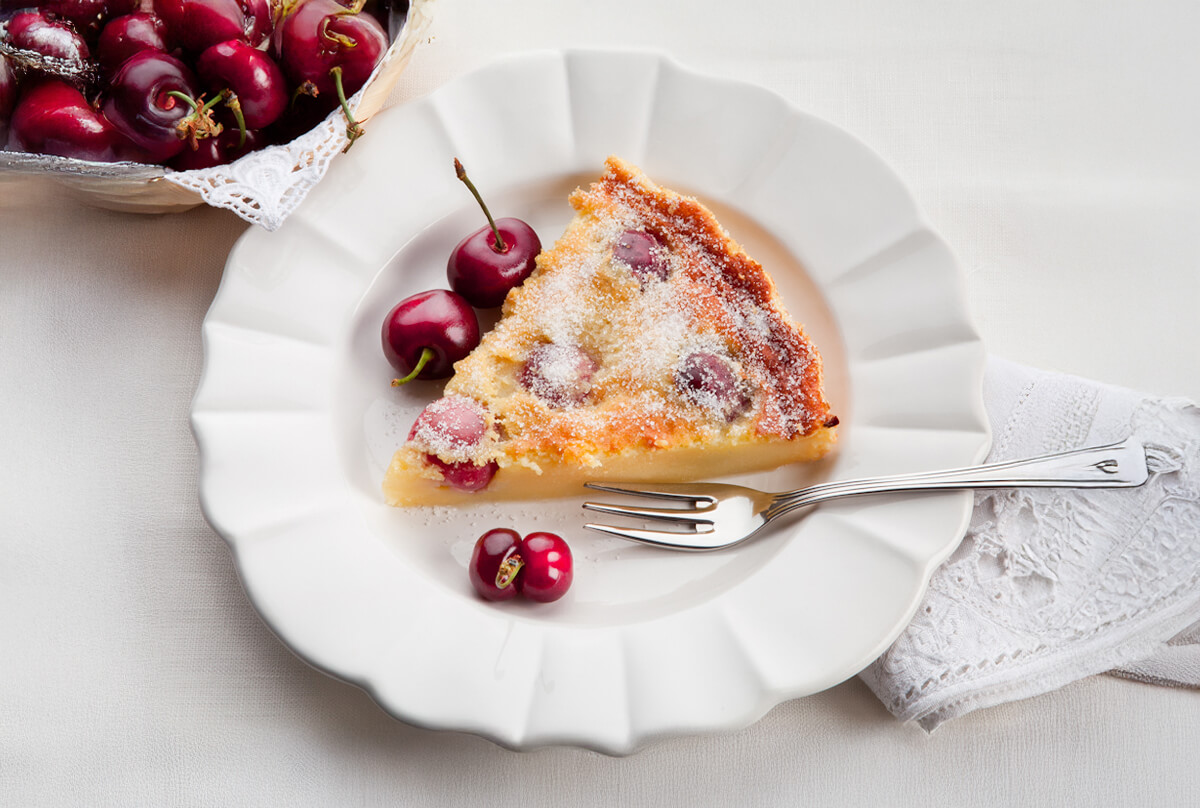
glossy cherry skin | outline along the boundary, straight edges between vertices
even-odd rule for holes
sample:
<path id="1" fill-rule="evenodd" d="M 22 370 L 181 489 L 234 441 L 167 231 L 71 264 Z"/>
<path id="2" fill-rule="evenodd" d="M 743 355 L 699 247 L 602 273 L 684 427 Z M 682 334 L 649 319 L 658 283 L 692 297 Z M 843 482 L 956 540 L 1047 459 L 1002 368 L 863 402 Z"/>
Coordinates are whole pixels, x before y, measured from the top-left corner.
<path id="1" fill-rule="evenodd" d="M 599 365 L 587 352 L 575 345 L 546 343 L 533 348 L 517 376 L 519 384 L 553 407 L 559 408 L 582 405 L 590 390 L 592 378 L 599 369 Z"/>
<path id="2" fill-rule="evenodd" d="M 53 79 L 45 79 L 24 90 L 11 116 L 8 146 L 11 150 L 48 154 L 99 162 L 112 162 L 120 159 L 119 151 L 122 141 L 113 125 L 93 109 L 79 90 L 64 81 Z"/>
<path id="3" fill-rule="evenodd" d="M 477 307 L 489 308 L 501 305 L 510 290 L 524 281 L 534 271 L 536 256 L 541 252 L 541 243 L 533 229 L 524 221 L 514 218 L 502 218 L 495 221 L 505 247 L 502 251 L 496 248 L 494 230 L 489 226 L 484 226 L 465 237 L 452 251 L 448 261 L 447 274 L 451 288 Z"/>
<path id="4" fill-rule="evenodd" d="M 556 601 L 565 595 L 573 580 L 573 558 L 569 547 L 564 539 L 556 534 L 545 532 L 537 532 L 527 535 L 520 543 L 517 550 L 523 562 L 517 581 L 523 596 L 530 600 L 545 603 Z"/>
<path id="5" fill-rule="evenodd" d="M 463 456 L 481 442 L 487 432 L 482 407 L 470 399 L 452 395 L 435 400 L 422 411 L 410 431 L 408 440 L 426 451 L 426 461 L 440 470 L 445 484 L 458 490 L 473 492 L 487 487 L 498 468 L 494 461 L 479 466 Z M 444 459 L 433 452 L 437 452 L 449 459 Z"/>
<path id="6" fill-rule="evenodd" d="M 240 39 L 259 44 L 265 39 L 264 26 L 268 24 L 269 18 L 265 4 L 257 0 L 245 3 L 240 0 L 153 0 L 154 12 L 165 21 L 171 40 L 186 50 L 197 53 L 215 44 L 232 39 Z"/>
<path id="7" fill-rule="evenodd" d="M 187 103 L 169 95 L 168 91 L 176 91 L 194 99 L 198 97 L 198 86 L 192 71 L 179 60 L 165 53 L 143 50 L 126 60 L 112 77 L 108 92 L 102 102 L 102 111 L 115 127 L 139 149 L 141 161 L 163 163 L 180 153 L 186 144 L 176 128 L 180 120 L 192 112 Z"/>
<path id="8" fill-rule="evenodd" d="M 36 52 L 42 55 L 71 62 L 82 66 L 91 55 L 84 40 L 71 25 L 65 22 L 49 19 L 41 11 L 25 11 L 15 15 L 8 21 L 8 41 L 15 47 Z"/>
<path id="9" fill-rule="evenodd" d="M 187 170 L 207 168 L 227 164 L 267 144 L 267 139 L 259 130 L 247 130 L 244 143 L 240 143 L 242 136 L 237 125 L 226 116 L 221 119 L 223 131 L 215 137 L 199 140 L 195 149 L 188 145 L 167 164 L 177 170 Z"/>
<path id="10" fill-rule="evenodd" d="M 644 285 L 651 280 L 665 280 L 670 272 L 664 247 L 655 235 L 644 231 L 627 230 L 618 237 L 613 249 L 613 258 L 626 265 L 634 276 Z"/>
<path id="11" fill-rule="evenodd" d="M 328 109 L 337 104 L 335 83 L 331 70 L 336 67 L 342 67 L 342 86 L 347 99 L 363 85 L 388 48 L 388 36 L 376 19 L 361 13 L 347 13 L 349 9 L 333 0 L 301 0 L 278 25 L 273 36 L 273 48 L 287 76 L 296 86 L 309 81 Z"/>
<path id="12" fill-rule="evenodd" d="M 676 387 L 685 399 L 701 406 L 727 422 L 731 422 L 749 409 L 751 403 L 729 362 L 720 356 L 706 352 L 696 352 L 687 356 L 677 367 L 674 380 Z"/>
<path id="13" fill-rule="evenodd" d="M 514 598 L 520 593 L 516 582 L 517 574 L 512 574 L 513 557 L 517 552 L 521 537 L 516 531 L 505 528 L 498 528 L 487 531 L 476 542 L 469 566 L 469 578 L 477 593 L 484 598 L 491 601 L 502 601 Z M 503 576 L 500 575 L 502 566 L 505 567 Z"/>
<path id="14" fill-rule="evenodd" d="M 131 56 L 143 50 L 167 52 L 167 27 L 160 18 L 150 13 L 140 12 L 115 18 L 108 22 L 100 32 L 95 51 L 97 60 L 106 73 L 111 75 Z"/>
<path id="15" fill-rule="evenodd" d="M 251 129 L 262 129 L 274 123 L 287 107 L 289 97 L 284 75 L 272 58 L 264 52 L 241 40 L 230 40 L 210 46 L 202 52 L 196 62 L 196 70 L 201 80 L 210 91 L 217 92 L 228 89 L 236 95 L 242 110 L 246 126 Z"/>
<path id="16" fill-rule="evenodd" d="M 417 365 L 425 348 L 433 350 L 433 356 L 425 365 L 417 377 L 423 379 L 447 378 L 453 371 L 453 364 L 463 358 L 479 344 L 480 332 L 477 316 L 467 301 L 455 293 L 445 290 L 432 290 L 414 295 L 396 304 L 384 319 L 381 337 L 384 355 L 396 370 L 405 375 L 409 374 Z"/>

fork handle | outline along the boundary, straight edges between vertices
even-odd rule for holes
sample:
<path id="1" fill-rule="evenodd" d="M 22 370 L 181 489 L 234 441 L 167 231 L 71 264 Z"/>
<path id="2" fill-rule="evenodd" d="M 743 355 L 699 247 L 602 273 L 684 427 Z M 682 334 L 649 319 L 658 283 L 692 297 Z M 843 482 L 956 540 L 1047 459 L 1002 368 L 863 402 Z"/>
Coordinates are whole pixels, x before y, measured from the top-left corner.
<path id="1" fill-rule="evenodd" d="M 1132 437 L 1118 443 L 1063 452 L 1032 458 L 950 470 L 870 478 L 821 484 L 778 495 L 771 509 L 771 516 L 776 516 L 796 508 L 846 496 L 906 491 L 1020 487 L 1070 487 L 1087 488 L 1139 486 L 1149 479 L 1145 451 L 1140 441 Z"/>

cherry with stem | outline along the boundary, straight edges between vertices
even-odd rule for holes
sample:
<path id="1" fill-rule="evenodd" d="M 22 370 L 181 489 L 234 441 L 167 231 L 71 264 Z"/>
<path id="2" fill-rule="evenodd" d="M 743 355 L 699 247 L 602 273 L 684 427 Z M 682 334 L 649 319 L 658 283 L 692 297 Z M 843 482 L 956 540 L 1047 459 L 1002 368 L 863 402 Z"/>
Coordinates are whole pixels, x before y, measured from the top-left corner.
<path id="1" fill-rule="evenodd" d="M 487 218 L 488 224 L 465 237 L 452 251 L 447 264 L 447 276 L 451 288 L 476 306 L 482 308 L 496 307 L 502 303 L 510 290 L 519 285 L 534 271 L 541 244 L 536 232 L 524 221 L 514 218 L 494 219 L 477 188 L 468 177 L 460 160 L 454 159 L 455 176 L 467 186 Z"/>

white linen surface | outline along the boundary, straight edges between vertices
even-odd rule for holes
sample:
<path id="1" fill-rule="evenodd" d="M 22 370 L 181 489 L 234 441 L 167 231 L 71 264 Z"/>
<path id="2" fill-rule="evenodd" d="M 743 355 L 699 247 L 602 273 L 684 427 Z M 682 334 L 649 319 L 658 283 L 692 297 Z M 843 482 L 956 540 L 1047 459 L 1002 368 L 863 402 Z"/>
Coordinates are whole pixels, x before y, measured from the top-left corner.
<path id="1" fill-rule="evenodd" d="M 196 453 L 186 419 L 201 364 L 199 327 L 229 249 L 246 225 L 229 212 L 206 210 L 157 219 L 88 209 L 49 191 L 0 184 L 0 806 L 404 805 L 541 806 L 784 806 L 1200 805 L 1200 697 L 1194 692 L 1094 675 L 1042 696 L 972 712 L 928 734 L 894 719 L 859 679 L 777 707 L 748 729 L 717 736 L 663 740 L 624 760 L 567 748 L 514 754 L 475 737 L 411 728 L 384 715 L 364 693 L 305 667 L 266 629 L 241 590 L 227 548 L 202 520 L 196 497 Z M 565 3 L 560 0 L 510 0 L 504 3 L 440 2 L 431 36 L 396 89 L 395 101 L 423 93 L 508 51 L 576 46 L 658 48 L 691 68 L 759 84 L 857 134 L 895 167 L 962 261 L 971 305 L 989 351 L 1027 364 L 1200 401 L 1200 151 L 1197 147 L 1200 6 L 1190 0 L 967 3 L 787 0 Z"/>
<path id="2" fill-rule="evenodd" d="M 1143 487 L 1127 489 L 1034 488 L 978 491 L 968 532 L 955 554 L 934 572 L 927 595 L 903 635 L 862 676 L 891 712 L 931 730 L 942 722 L 975 709 L 1043 693 L 1080 678 L 1113 669 L 1146 682 L 1200 688 L 1200 464 L 1200 408 L 1182 399 L 1162 399 L 1061 374 L 1048 373 L 992 358 L 985 379 L 985 398 L 995 441 L 986 462 L 998 462 L 1120 441 L 1134 434 L 1146 447 L 1151 477 Z"/>

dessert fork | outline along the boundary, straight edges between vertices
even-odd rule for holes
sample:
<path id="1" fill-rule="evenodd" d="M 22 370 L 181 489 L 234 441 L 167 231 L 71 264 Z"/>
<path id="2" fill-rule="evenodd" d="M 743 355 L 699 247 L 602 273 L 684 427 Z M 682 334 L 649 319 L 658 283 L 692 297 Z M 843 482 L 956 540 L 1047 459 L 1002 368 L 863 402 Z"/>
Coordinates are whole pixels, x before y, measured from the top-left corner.
<path id="1" fill-rule="evenodd" d="M 782 493 L 769 493 L 738 485 L 714 483 L 668 483 L 660 484 L 586 483 L 589 489 L 666 501 L 675 508 L 632 507 L 585 501 L 584 509 L 611 515 L 671 523 L 679 530 L 625 529 L 591 522 L 584 527 L 608 535 L 665 548 L 689 551 L 708 551 L 728 548 L 747 540 L 768 523 L 793 511 L 837 498 L 871 494 L 985 488 L 1033 487 L 1136 487 L 1145 483 L 1149 475 L 1145 450 L 1135 437 L 1121 442 L 1025 459 L 949 470 L 887 476 L 824 483 Z"/>

